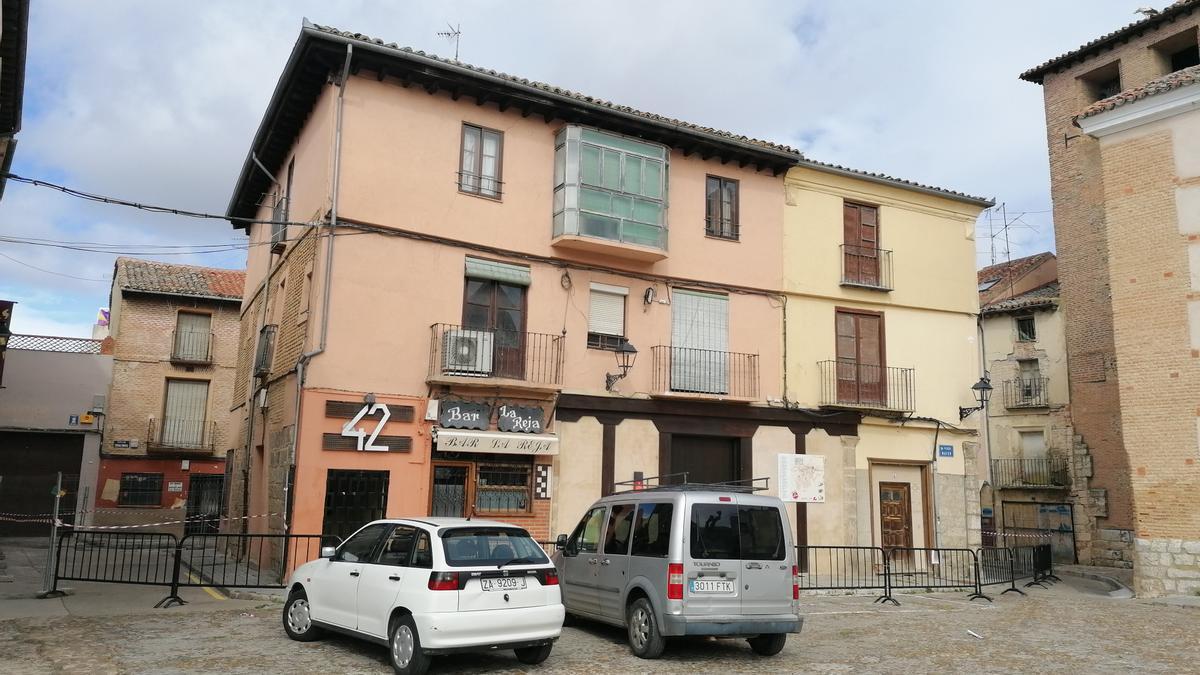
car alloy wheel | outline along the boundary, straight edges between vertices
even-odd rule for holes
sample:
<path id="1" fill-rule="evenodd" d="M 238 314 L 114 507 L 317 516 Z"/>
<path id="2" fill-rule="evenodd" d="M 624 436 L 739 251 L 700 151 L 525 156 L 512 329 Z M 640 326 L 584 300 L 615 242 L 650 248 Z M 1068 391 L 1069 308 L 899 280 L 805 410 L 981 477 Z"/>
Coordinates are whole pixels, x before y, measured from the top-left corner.
<path id="1" fill-rule="evenodd" d="M 395 663 L 401 668 L 407 667 L 413 656 L 414 652 L 414 637 L 412 631 L 408 625 L 402 625 L 397 628 L 393 635 L 391 647 Z"/>
<path id="2" fill-rule="evenodd" d="M 640 652 L 644 650 L 650 638 L 650 616 L 648 611 L 642 606 L 638 606 L 633 609 L 631 620 L 631 636 L 634 641 L 636 650 Z"/>
<path id="3" fill-rule="evenodd" d="M 287 617 L 288 624 L 292 631 L 297 634 L 302 635 L 308 632 L 312 625 L 310 608 L 306 599 L 302 598 L 298 598 L 293 601 L 289 609 Z"/>

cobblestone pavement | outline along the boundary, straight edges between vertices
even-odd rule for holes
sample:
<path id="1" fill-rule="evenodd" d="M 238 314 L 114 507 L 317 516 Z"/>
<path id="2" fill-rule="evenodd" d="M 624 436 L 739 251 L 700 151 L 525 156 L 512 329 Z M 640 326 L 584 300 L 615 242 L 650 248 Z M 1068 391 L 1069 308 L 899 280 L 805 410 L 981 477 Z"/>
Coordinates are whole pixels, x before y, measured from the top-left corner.
<path id="1" fill-rule="evenodd" d="M 1033 589 L 1028 598 L 997 596 L 995 604 L 965 601 L 963 594 L 903 595 L 901 607 L 874 606 L 868 596 L 816 597 L 804 599 L 805 630 L 790 638 L 783 654 L 766 660 L 753 655 L 743 641 L 673 641 L 661 661 L 641 661 L 629 655 L 620 630 L 590 624 L 567 628 L 540 672 L 782 672 L 1126 672 L 1195 672 L 1200 661 L 1200 610 L 1165 607 L 1138 600 L 1113 600 L 1100 595 L 1106 590 L 1091 582 L 1070 580 L 1046 590 Z M 203 611 L 148 610 L 122 616 L 28 618 L 0 621 L 1 670 L 8 673 L 90 672 L 172 673 L 181 672 L 264 673 L 284 672 L 389 673 L 384 649 L 335 635 L 309 644 L 288 641 L 281 627 L 279 604 L 239 605 L 235 610 L 211 607 Z M 434 673 L 524 672 L 520 663 L 507 653 L 456 655 L 435 660 Z"/>

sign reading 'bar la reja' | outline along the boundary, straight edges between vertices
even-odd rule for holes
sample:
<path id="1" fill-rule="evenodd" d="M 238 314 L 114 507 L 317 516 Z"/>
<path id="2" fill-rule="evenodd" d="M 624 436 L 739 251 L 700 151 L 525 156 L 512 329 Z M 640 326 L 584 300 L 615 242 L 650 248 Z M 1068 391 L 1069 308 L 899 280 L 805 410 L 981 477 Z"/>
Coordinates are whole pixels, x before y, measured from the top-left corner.
<path id="1" fill-rule="evenodd" d="M 463 431 L 444 429 L 438 429 L 437 434 L 437 450 L 443 452 L 473 452 L 530 455 L 558 455 L 558 436 L 543 434 L 538 435 L 481 431 Z"/>

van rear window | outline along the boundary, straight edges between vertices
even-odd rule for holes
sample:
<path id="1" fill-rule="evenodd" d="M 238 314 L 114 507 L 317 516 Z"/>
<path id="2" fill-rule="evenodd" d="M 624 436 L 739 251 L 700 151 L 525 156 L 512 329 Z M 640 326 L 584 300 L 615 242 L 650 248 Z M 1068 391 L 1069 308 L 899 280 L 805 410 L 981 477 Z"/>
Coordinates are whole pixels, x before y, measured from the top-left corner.
<path id="1" fill-rule="evenodd" d="M 785 541 L 779 510 L 773 507 L 726 504 L 696 504 L 691 507 L 690 551 L 692 559 L 751 560 L 782 560 L 786 558 Z"/>

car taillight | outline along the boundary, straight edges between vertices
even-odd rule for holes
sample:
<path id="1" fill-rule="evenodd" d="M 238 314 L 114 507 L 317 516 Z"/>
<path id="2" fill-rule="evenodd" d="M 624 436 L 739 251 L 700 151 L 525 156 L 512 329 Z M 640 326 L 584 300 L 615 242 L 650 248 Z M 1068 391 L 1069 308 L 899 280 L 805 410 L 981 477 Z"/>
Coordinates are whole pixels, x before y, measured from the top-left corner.
<path id="1" fill-rule="evenodd" d="M 670 600 L 683 600 L 683 592 L 684 574 L 683 565 L 678 563 L 671 563 L 668 565 L 667 598 Z"/>
<path id="2" fill-rule="evenodd" d="M 544 586 L 552 586 L 559 585 L 559 578 L 556 569 L 549 570 L 544 570 L 541 581 Z"/>
<path id="3" fill-rule="evenodd" d="M 792 589 L 793 600 L 799 600 L 799 583 L 798 574 L 799 574 L 797 565 L 792 565 L 792 570 L 793 580 Z"/>
<path id="4" fill-rule="evenodd" d="M 428 590 L 439 591 L 455 591 L 460 590 L 459 581 L 459 573 L 455 572 L 431 572 L 428 584 Z"/>

